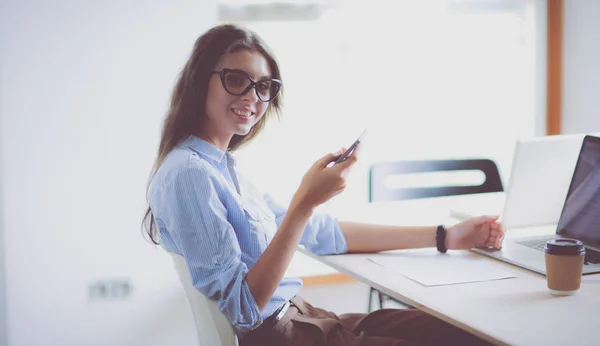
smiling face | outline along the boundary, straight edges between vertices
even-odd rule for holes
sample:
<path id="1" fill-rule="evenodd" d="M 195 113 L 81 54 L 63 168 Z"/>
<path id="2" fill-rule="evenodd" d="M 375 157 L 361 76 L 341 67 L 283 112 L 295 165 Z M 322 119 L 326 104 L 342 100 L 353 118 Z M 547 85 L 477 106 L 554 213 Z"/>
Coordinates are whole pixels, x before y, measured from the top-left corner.
<path id="1" fill-rule="evenodd" d="M 209 82 L 206 103 L 206 116 L 203 120 L 201 137 L 226 152 L 230 139 L 235 135 L 246 136 L 251 129 L 263 116 L 268 108 L 269 103 L 263 102 L 258 98 L 254 87 L 244 94 L 237 96 L 229 94 L 223 86 L 219 74 L 213 74 Z M 272 78 L 268 62 L 261 53 L 251 50 L 241 50 L 231 53 L 225 54 L 213 70 L 218 72 L 225 69 L 241 71 L 246 74 L 254 81 L 258 81 Z"/>

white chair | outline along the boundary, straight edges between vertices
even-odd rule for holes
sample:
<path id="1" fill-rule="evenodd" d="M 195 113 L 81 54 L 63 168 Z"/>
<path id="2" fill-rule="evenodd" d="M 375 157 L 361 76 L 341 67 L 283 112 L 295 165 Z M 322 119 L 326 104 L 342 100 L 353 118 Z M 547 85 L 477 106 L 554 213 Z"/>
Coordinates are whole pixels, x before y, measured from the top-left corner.
<path id="1" fill-rule="evenodd" d="M 182 256 L 169 252 L 173 259 L 175 268 L 179 278 L 183 286 L 193 314 L 199 342 L 199 345 L 206 346 L 238 346 L 238 340 L 233 328 L 226 317 L 219 309 L 215 301 L 208 299 L 193 286 L 187 265 L 185 260 Z"/>

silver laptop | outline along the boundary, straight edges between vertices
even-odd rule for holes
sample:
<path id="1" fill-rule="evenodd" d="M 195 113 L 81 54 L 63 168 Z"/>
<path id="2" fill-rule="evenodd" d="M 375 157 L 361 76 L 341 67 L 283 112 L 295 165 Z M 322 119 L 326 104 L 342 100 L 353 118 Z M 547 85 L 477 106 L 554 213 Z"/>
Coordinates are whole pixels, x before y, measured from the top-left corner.
<path id="1" fill-rule="evenodd" d="M 483 194 L 480 202 L 475 205 L 466 200 L 464 205 L 458 204 L 454 205 L 450 213 L 452 217 L 463 220 L 472 217 L 486 214 L 491 215 L 500 215 L 505 227 L 520 227 L 557 224 L 582 143 L 585 133 L 575 135 L 564 135 L 533 137 L 518 140 L 515 145 L 510 176 L 504 193 Z"/>
<path id="2" fill-rule="evenodd" d="M 472 249 L 474 251 L 542 274 L 546 274 L 544 253 L 543 251 L 546 241 L 553 238 L 569 238 L 581 240 L 586 245 L 586 253 L 583 274 L 600 273 L 600 138 L 588 135 L 584 138 L 563 206 L 554 234 L 534 237 L 511 237 L 504 240 L 502 250 Z M 535 209 L 537 205 L 530 205 L 527 209 Z M 546 173 L 542 170 L 538 170 L 539 176 Z M 544 189 L 535 192 L 544 195 Z M 512 232 L 508 226 L 506 232 Z"/>

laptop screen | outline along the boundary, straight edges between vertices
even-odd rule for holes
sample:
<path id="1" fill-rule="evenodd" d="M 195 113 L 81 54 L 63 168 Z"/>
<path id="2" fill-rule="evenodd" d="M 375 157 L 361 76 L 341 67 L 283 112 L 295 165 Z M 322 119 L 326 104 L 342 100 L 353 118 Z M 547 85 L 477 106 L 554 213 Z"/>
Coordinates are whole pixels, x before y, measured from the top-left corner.
<path id="1" fill-rule="evenodd" d="M 562 214 L 558 224 L 558 232 L 561 236 L 578 239 L 589 245 L 596 246 L 600 246 L 600 138 L 590 136 L 586 136 L 583 142 L 577 163 L 563 208 Z"/>

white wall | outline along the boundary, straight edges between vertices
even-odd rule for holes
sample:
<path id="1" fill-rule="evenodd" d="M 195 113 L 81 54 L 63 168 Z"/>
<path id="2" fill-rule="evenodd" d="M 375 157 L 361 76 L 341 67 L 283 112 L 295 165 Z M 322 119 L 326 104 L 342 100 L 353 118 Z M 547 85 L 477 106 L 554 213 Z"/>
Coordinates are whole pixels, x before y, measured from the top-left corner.
<path id="1" fill-rule="evenodd" d="M 564 133 L 596 132 L 600 130 L 600 2 L 596 0 L 579 0 L 575 1 L 564 1 L 564 7 L 563 86 L 562 114 L 563 120 L 562 129 Z"/>
<path id="2" fill-rule="evenodd" d="M 95 1 L 38 1 L 8 0 L 0 4 L 1 66 L 0 174 L 2 194 L 0 227 L 4 232 L 7 337 L 0 344 L 13 346 L 44 345 L 192 345 L 195 338 L 190 312 L 168 257 L 141 238 L 140 223 L 144 208 L 145 185 L 158 143 L 160 126 L 176 76 L 187 58 L 198 35 L 217 21 L 217 0 Z M 129 280 L 134 290 L 128 299 L 112 301 L 89 300 L 87 286 L 112 277 Z"/>
<path id="3" fill-rule="evenodd" d="M 2 173 L 3 167 L 2 152 L 0 149 L 0 345 L 7 345 L 7 336 L 6 327 L 7 323 L 6 318 L 6 307 L 5 300 L 6 302 L 5 279 L 5 258 L 4 235 L 3 203 L 3 197 L 4 195 L 2 183 Z M 1 107 L 2 103 L 2 92 L 0 88 L 0 120 L 2 117 Z M 0 133 L 2 133 L 2 121 L 0 121 Z"/>

